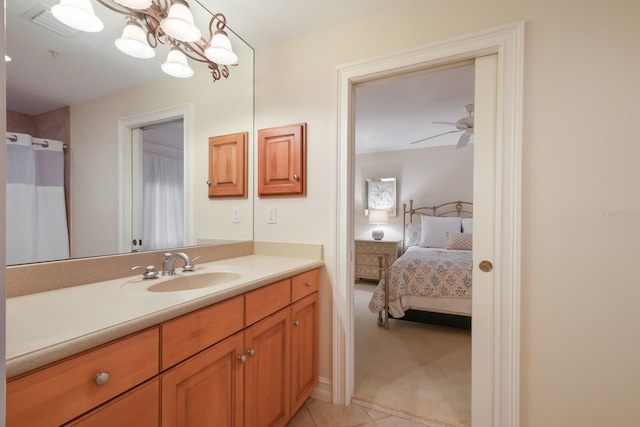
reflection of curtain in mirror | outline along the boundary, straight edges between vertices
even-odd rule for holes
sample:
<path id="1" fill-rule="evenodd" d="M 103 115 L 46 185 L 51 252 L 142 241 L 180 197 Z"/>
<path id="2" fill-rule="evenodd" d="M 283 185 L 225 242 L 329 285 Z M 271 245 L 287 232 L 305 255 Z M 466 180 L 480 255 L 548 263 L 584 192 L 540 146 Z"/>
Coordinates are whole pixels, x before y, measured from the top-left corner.
<path id="1" fill-rule="evenodd" d="M 182 159 L 177 159 L 165 156 L 144 152 L 143 179 L 143 247 L 147 250 L 172 248 L 184 246 L 184 216 L 183 163 Z"/>
<path id="2" fill-rule="evenodd" d="M 32 145 L 31 135 L 7 133 L 6 159 L 7 171 L 6 206 L 6 249 L 8 265 L 63 259 L 69 258 L 69 247 L 64 192 L 64 158 L 62 141 L 46 140 L 50 146 Z M 44 143 L 45 140 L 33 138 L 34 143 Z"/>

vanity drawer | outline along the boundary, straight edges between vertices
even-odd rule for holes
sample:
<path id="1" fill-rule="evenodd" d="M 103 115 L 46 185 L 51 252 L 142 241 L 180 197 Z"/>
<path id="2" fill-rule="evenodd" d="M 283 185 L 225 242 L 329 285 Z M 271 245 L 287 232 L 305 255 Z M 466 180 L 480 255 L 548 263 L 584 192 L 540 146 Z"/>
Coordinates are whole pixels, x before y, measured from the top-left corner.
<path id="1" fill-rule="evenodd" d="M 186 315 L 161 325 L 162 345 L 162 353 L 161 365 L 163 370 L 218 342 L 242 329 L 244 325 L 244 314 L 243 297 L 239 296 Z"/>
<path id="2" fill-rule="evenodd" d="M 59 425 L 72 419 L 154 376 L 159 372 L 158 366 L 159 332 L 157 327 L 122 339 L 47 367 L 7 383 L 7 426 L 44 426 Z M 95 376 L 99 373 L 109 373 L 109 380 L 101 386 L 96 384 Z"/>
<path id="3" fill-rule="evenodd" d="M 245 326 L 250 325 L 268 316 L 285 307 L 291 303 L 291 283 L 290 279 L 285 279 L 278 282 L 268 285 L 245 294 L 245 307 L 246 313 Z"/>
<path id="4" fill-rule="evenodd" d="M 316 291 L 318 291 L 319 287 L 319 269 L 315 269 L 292 277 L 292 303 Z"/>

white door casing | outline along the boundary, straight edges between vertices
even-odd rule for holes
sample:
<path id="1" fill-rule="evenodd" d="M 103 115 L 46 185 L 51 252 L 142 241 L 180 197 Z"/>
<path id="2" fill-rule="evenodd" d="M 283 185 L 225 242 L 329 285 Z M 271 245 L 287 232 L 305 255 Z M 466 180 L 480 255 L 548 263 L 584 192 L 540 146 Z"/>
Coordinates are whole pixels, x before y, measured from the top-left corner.
<path id="1" fill-rule="evenodd" d="M 495 62 L 497 76 L 494 87 L 496 116 L 494 126 L 488 128 L 488 132 L 495 132 L 492 160 L 495 193 L 492 207 L 486 213 L 492 210 L 491 225 L 486 232 L 494 235 L 474 238 L 488 239 L 490 249 L 480 246 L 478 256 L 493 256 L 494 269 L 487 278 L 495 283 L 493 295 L 487 298 L 481 297 L 477 302 L 474 282 L 474 318 L 476 307 L 491 305 L 494 310 L 485 317 L 479 316 L 477 326 L 481 328 L 479 336 L 490 341 L 482 344 L 482 352 L 473 355 L 473 371 L 481 373 L 472 386 L 472 422 L 475 427 L 494 426 L 515 427 L 519 426 L 519 381 L 520 267 L 521 167 L 524 36 L 524 22 L 517 22 L 338 67 L 337 72 L 337 142 L 335 156 L 337 160 L 335 212 L 336 229 L 335 244 L 335 268 L 333 303 L 333 403 L 349 405 L 353 393 L 354 371 L 353 314 L 353 259 L 354 141 L 354 84 L 366 82 L 496 54 L 495 60 L 478 60 L 483 73 L 491 70 L 490 62 Z M 476 256 L 474 252 L 474 278 L 477 270 Z M 476 320 L 474 320 L 474 340 L 476 340 Z M 482 369 L 488 362 L 491 367 Z M 478 395 L 483 390 L 485 397 Z"/>
<path id="2" fill-rule="evenodd" d="M 137 141 L 142 137 L 139 129 L 149 125 L 181 117 L 183 124 L 184 160 L 186 165 L 193 164 L 193 108 L 191 104 L 184 104 L 125 117 L 118 120 L 119 180 L 119 219 L 118 223 L 119 233 L 119 253 L 131 252 L 132 248 L 132 240 L 134 233 L 131 220 L 134 209 L 132 198 L 132 188 L 135 181 L 131 166 L 133 161 L 132 148 L 134 136 Z M 193 190 L 192 175 L 189 167 L 184 167 L 184 236 L 185 246 L 194 244 L 193 219 Z"/>

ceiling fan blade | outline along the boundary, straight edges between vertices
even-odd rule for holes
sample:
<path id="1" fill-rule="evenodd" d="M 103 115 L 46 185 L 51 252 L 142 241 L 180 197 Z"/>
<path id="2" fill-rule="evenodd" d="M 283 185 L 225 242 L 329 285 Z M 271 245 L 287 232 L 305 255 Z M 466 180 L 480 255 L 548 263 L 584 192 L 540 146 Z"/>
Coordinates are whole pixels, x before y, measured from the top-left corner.
<path id="1" fill-rule="evenodd" d="M 451 122 L 431 122 L 434 124 L 444 124 L 448 125 L 457 126 L 459 125 L 459 123 Z"/>
<path id="2" fill-rule="evenodd" d="M 462 148 L 468 145 L 469 142 L 471 137 L 471 134 L 465 132 L 465 133 L 462 134 L 456 146 L 456 148 Z"/>
<path id="3" fill-rule="evenodd" d="M 451 131 L 450 131 L 435 135 L 425 138 L 412 142 L 410 143 L 413 144 L 431 139 L 448 134 L 462 131 L 460 130 L 453 130 Z"/>

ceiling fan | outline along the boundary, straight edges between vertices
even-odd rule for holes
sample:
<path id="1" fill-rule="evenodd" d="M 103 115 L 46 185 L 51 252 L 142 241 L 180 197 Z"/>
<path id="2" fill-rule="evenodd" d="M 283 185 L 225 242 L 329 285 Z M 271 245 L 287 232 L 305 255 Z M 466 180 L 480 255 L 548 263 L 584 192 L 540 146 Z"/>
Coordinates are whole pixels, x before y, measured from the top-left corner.
<path id="1" fill-rule="evenodd" d="M 474 131 L 474 104 L 469 104 L 464 107 L 469 116 L 460 119 L 456 122 L 432 122 L 435 124 L 443 124 L 455 126 L 457 130 L 453 130 L 411 142 L 413 144 L 421 142 L 448 134 L 459 132 L 463 132 L 455 148 L 463 148 L 468 144 Z"/>

